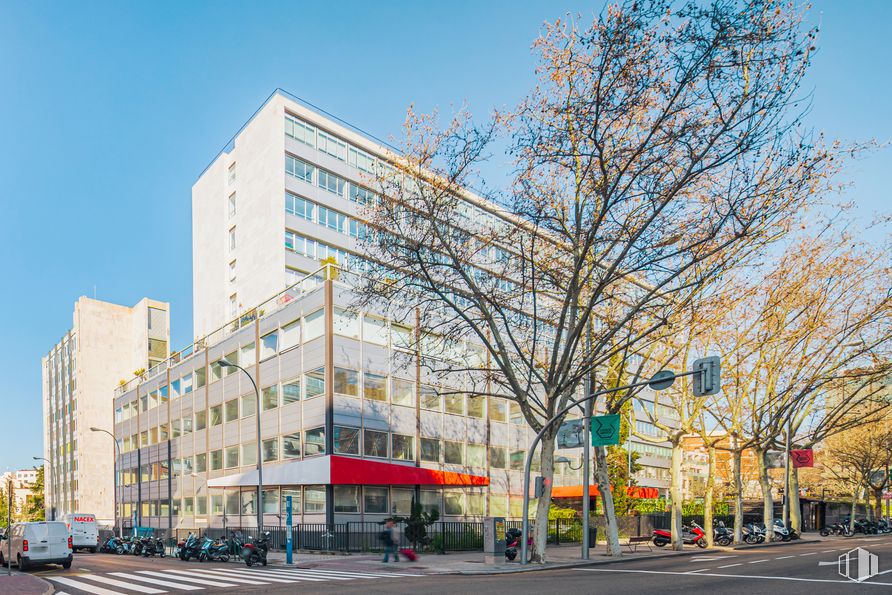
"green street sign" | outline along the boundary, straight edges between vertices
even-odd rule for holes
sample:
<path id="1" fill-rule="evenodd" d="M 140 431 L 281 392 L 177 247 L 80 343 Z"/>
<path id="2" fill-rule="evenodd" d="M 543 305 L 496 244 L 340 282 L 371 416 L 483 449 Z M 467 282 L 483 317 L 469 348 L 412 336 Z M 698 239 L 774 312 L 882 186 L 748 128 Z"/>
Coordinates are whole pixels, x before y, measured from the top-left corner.
<path id="1" fill-rule="evenodd" d="M 607 415 L 592 417 L 591 422 L 591 432 L 592 446 L 606 446 L 619 444 L 620 440 L 620 414 Z"/>

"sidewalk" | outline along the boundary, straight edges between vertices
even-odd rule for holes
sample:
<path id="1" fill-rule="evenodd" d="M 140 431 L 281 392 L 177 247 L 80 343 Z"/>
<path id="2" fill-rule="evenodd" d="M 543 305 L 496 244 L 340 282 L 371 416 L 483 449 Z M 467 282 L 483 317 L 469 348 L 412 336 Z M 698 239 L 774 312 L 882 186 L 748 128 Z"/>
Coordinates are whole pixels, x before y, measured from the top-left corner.
<path id="1" fill-rule="evenodd" d="M 48 582 L 40 578 L 29 574 L 13 572 L 12 576 L 8 576 L 5 569 L 2 569 L 2 573 L 0 573 L 0 593 L 5 594 L 28 595 L 48 595 L 54 592 L 54 587 Z"/>
<path id="2" fill-rule="evenodd" d="M 548 547 L 546 554 L 548 561 L 544 564 L 521 565 L 519 561 L 509 562 L 502 557 L 494 563 L 487 563 L 483 552 L 456 552 L 445 554 L 427 553 L 419 556 L 415 562 L 383 563 L 381 554 L 328 555 L 295 553 L 293 559 L 296 566 L 336 571 L 409 573 L 429 575 L 446 574 L 500 574 L 600 564 L 610 564 L 622 561 L 690 555 L 703 552 L 698 548 L 689 548 L 681 552 L 658 548 L 648 551 L 647 546 L 639 547 L 637 552 L 631 553 L 624 547 L 621 559 L 606 556 L 606 545 L 591 548 L 589 560 L 581 560 L 581 548 L 578 544 Z M 285 564 L 285 554 L 274 552 L 269 554 L 270 564 Z"/>

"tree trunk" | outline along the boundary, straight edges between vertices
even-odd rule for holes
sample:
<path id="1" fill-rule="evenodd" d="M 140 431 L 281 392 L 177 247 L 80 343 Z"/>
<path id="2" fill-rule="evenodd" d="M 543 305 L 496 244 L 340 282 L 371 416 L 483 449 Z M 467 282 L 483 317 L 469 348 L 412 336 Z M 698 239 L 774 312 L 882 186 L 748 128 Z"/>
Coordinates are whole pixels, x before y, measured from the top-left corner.
<path id="1" fill-rule="evenodd" d="M 714 476 L 716 465 L 716 451 L 714 443 L 708 446 L 708 473 L 704 503 L 704 529 L 706 533 L 707 544 L 711 549 L 714 545 L 714 532 L 713 507 L 715 484 Z"/>
<path id="2" fill-rule="evenodd" d="M 732 473 L 733 477 L 735 494 L 734 501 L 734 540 L 735 544 L 739 544 L 743 542 L 742 527 L 743 529 L 743 488 L 742 473 L 741 469 L 742 465 L 742 454 L 740 450 L 736 449 L 732 451 Z"/>
<path id="3" fill-rule="evenodd" d="M 611 488 L 605 447 L 593 447 L 594 458 L 596 466 L 596 477 L 601 499 L 606 525 L 607 555 L 614 557 L 621 557 L 622 553 L 618 535 L 618 528 Z"/>
<path id="4" fill-rule="evenodd" d="M 790 494 L 788 495 L 789 501 L 789 517 L 790 525 L 796 532 L 801 534 L 801 527 L 802 523 L 800 503 L 798 469 L 791 465 L 790 469 L 789 488 Z"/>
<path id="5" fill-rule="evenodd" d="M 759 448 L 754 448 L 758 464 L 759 476 L 759 481 L 763 498 L 763 522 L 766 528 L 766 542 L 774 541 L 774 532 L 773 527 L 774 519 L 773 515 L 774 505 L 766 458 L 768 452 Z"/>
<path id="6" fill-rule="evenodd" d="M 546 479 L 542 495 L 536 505 L 536 516 L 533 531 L 533 538 L 530 561 L 534 563 L 546 563 L 546 547 L 548 534 L 549 516 L 554 469 L 554 456 L 555 434 L 549 431 L 543 437 L 540 443 L 541 447 L 540 461 L 541 465 L 541 476 Z"/>
<path id="7" fill-rule="evenodd" d="M 671 480 L 670 486 L 671 508 L 671 527 L 672 549 L 677 550 L 683 550 L 682 525 L 682 502 L 681 477 L 682 449 L 678 443 L 673 443 L 670 472 Z"/>
<path id="8" fill-rule="evenodd" d="M 882 488 L 875 488 L 874 491 L 875 513 L 874 518 L 879 519 L 883 517 L 882 502 Z"/>
<path id="9" fill-rule="evenodd" d="M 850 515 L 849 524 L 850 531 L 854 532 L 854 528 L 856 511 L 858 497 L 860 490 L 860 486 L 856 486 L 853 492 L 853 496 Z"/>

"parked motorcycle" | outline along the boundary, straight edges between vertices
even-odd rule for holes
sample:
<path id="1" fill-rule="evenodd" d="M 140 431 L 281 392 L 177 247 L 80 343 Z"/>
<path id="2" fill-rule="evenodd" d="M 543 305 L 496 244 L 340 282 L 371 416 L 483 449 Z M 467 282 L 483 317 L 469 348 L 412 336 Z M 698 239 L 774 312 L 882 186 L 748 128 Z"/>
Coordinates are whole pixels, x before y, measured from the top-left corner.
<path id="1" fill-rule="evenodd" d="M 764 542 L 765 538 L 765 533 L 764 526 L 752 523 L 748 523 L 743 526 L 743 538 L 746 544 L 755 544 Z"/>
<path id="2" fill-rule="evenodd" d="M 270 536 L 270 532 L 263 532 L 258 538 L 250 542 L 244 544 L 242 550 L 242 558 L 248 567 L 254 566 L 252 565 L 259 563 L 266 567 L 267 563 L 267 557 L 269 546 Z"/>
<path id="3" fill-rule="evenodd" d="M 718 521 L 717 525 L 714 528 L 714 543 L 725 548 L 733 543 L 733 534 L 725 525 L 723 521 Z"/>
<path id="4" fill-rule="evenodd" d="M 877 525 L 878 532 L 883 533 L 888 533 L 892 532 L 892 524 L 884 517 L 878 520 Z"/>
<path id="5" fill-rule="evenodd" d="M 686 526 L 682 526 L 682 540 L 684 544 L 695 544 L 701 548 L 706 548 L 707 544 L 706 535 L 702 528 L 697 523 L 692 522 L 690 528 Z M 657 529 L 653 530 L 652 540 L 653 544 L 658 547 L 663 547 L 672 542 L 671 532 L 667 530 Z"/>
<path id="6" fill-rule="evenodd" d="M 187 539 L 178 543 L 174 554 L 183 561 L 187 561 L 191 558 L 198 557 L 200 550 L 200 544 L 198 539 L 194 534 L 190 532 Z"/>
<path id="7" fill-rule="evenodd" d="M 202 542 L 198 558 L 199 562 L 210 561 L 214 561 L 229 562 L 229 548 L 228 544 L 223 542 L 219 539 L 213 540 L 209 537 L 205 536 Z"/>
<path id="8" fill-rule="evenodd" d="M 145 537 L 140 540 L 140 551 L 143 557 L 154 557 L 157 553 L 161 558 L 165 557 L 165 550 L 163 542 L 160 538 Z"/>
<path id="9" fill-rule="evenodd" d="M 823 536 L 836 535 L 840 535 L 848 537 L 854 534 L 847 523 L 837 523 L 826 525 L 820 529 L 819 533 Z"/>
<path id="10" fill-rule="evenodd" d="M 507 560 L 512 561 L 517 557 L 520 538 L 522 534 L 522 530 L 515 528 L 511 528 L 506 531 L 506 543 L 505 556 Z"/>
<path id="11" fill-rule="evenodd" d="M 105 540 L 105 542 L 100 546 L 99 551 L 102 553 L 110 553 L 121 554 L 125 553 L 125 548 L 124 543 L 118 536 L 111 536 Z"/>
<path id="12" fill-rule="evenodd" d="M 782 520 L 778 519 L 774 520 L 773 528 L 776 540 L 787 542 L 792 540 L 799 539 L 799 534 L 791 527 L 785 527 Z"/>

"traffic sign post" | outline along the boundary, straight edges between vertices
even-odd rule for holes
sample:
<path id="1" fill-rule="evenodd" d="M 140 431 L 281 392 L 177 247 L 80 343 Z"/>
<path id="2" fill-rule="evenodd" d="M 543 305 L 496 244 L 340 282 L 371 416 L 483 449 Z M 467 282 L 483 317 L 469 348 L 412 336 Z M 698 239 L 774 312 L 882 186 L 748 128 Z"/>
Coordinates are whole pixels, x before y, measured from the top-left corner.
<path id="1" fill-rule="evenodd" d="M 292 496 L 286 496 L 286 526 L 287 530 L 286 541 L 286 564 L 293 564 L 293 556 L 292 529 L 293 525 L 292 508 Z"/>
<path id="2" fill-rule="evenodd" d="M 692 392 L 695 397 L 700 397 L 713 395 L 718 393 L 720 389 L 720 358 L 716 355 L 695 360 L 692 367 L 694 372 Z"/>

